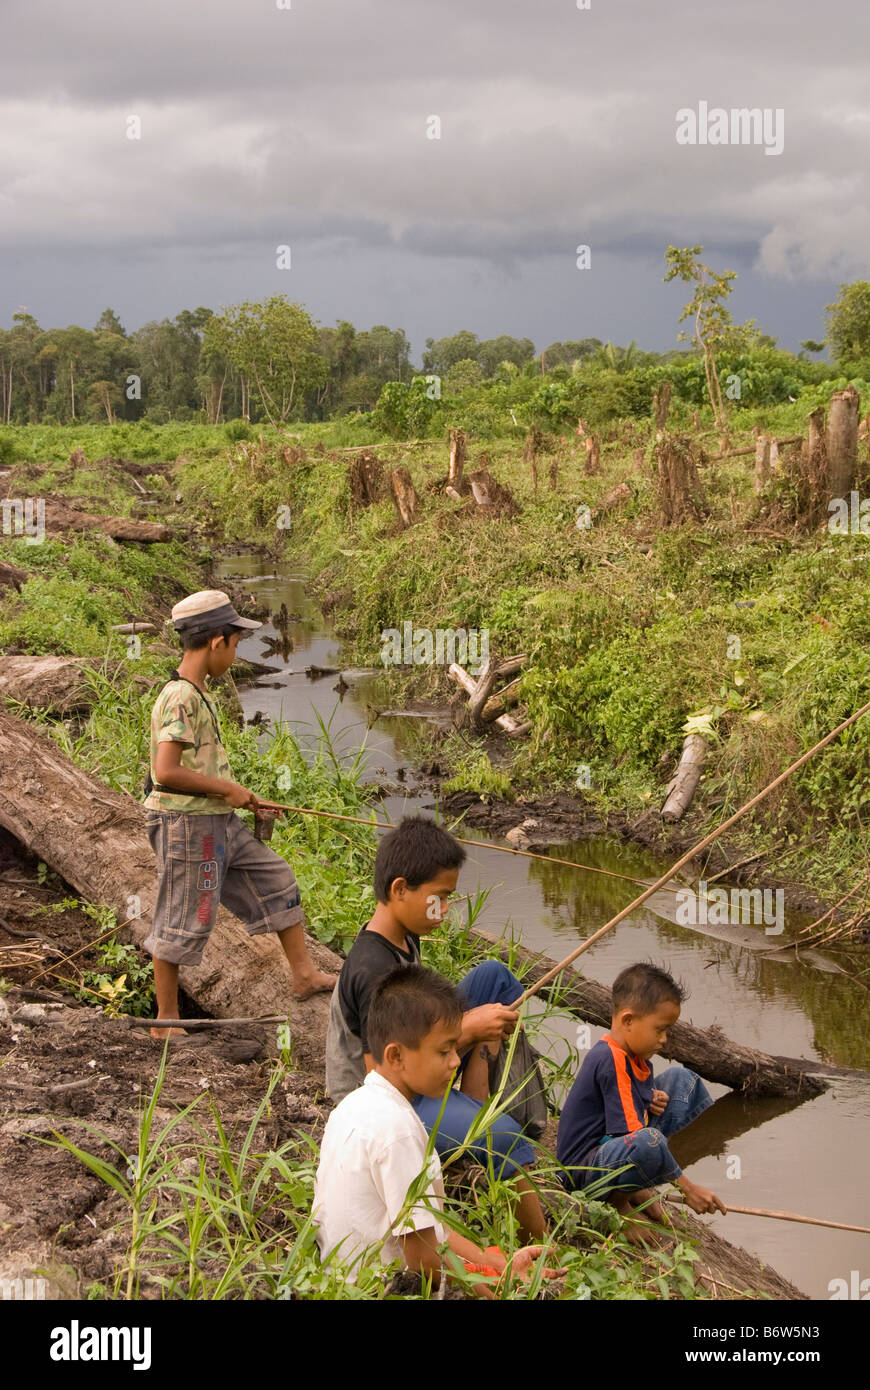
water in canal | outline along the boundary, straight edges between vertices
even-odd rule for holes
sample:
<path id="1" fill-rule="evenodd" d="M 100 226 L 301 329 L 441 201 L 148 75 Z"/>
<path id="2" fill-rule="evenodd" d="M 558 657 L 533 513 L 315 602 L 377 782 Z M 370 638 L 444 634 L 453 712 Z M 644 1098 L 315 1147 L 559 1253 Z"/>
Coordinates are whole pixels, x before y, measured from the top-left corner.
<path id="1" fill-rule="evenodd" d="M 731 1039 L 772 1054 L 816 1058 L 845 1067 L 870 1069 L 870 994 L 850 977 L 799 964 L 760 959 L 757 954 L 665 920 L 643 906 L 582 957 L 583 973 L 606 986 L 627 963 L 650 958 L 670 969 L 690 990 L 681 1017 L 703 1028 L 716 1022 Z M 870 1077 L 833 1079 L 828 1093 L 799 1105 L 775 1100 L 744 1100 L 711 1083 L 712 1095 L 726 1098 L 703 1116 L 672 1147 L 693 1180 L 716 1191 L 726 1204 L 783 1209 L 870 1226 L 867 1180 L 870 1139 Z M 218 570 L 220 577 L 245 576 L 253 592 L 276 611 L 282 603 L 300 618 L 289 625 L 293 648 L 286 660 L 264 650 L 264 639 L 279 637 L 270 624 L 239 644 L 239 654 L 281 668 L 281 674 L 264 678 L 279 688 L 250 687 L 240 692 L 247 717 L 259 710 L 274 721 L 283 718 L 299 736 L 316 737 L 316 712 L 329 721 L 340 748 L 351 755 L 365 739 L 369 776 L 395 782 L 398 768 L 406 770 L 408 794 L 385 798 L 378 818 L 393 820 L 433 805 L 431 794 L 414 795 L 411 765 L 415 720 L 381 719 L 367 728 L 367 706 L 383 707 L 375 676 L 353 682 L 340 700 L 334 676 L 312 681 L 303 673 L 306 665 L 342 666 L 341 647 L 307 590 L 305 574 L 249 556 L 232 556 Z M 479 925 L 498 934 L 509 924 L 523 944 L 559 960 L 638 893 L 632 885 L 563 867 L 471 849 L 460 879 L 461 890 L 491 889 Z M 728 1239 L 754 1251 L 813 1298 L 827 1299 L 833 1279 L 870 1278 L 870 1237 L 731 1213 L 708 1218 Z M 602 838 L 552 849 L 560 857 L 648 878 L 662 874 L 668 865 L 640 848 Z M 562 1038 L 575 1036 L 576 1020 L 555 1022 L 550 1047 L 558 1055 Z M 786 934 L 801 924 L 786 917 Z M 593 1043 L 604 1030 L 592 1028 Z"/>

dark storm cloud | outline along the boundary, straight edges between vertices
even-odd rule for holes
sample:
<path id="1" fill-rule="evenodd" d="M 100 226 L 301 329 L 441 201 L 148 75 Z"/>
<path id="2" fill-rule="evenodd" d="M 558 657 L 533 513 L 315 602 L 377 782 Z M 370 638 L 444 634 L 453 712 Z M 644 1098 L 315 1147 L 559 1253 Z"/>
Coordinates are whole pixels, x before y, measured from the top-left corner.
<path id="1" fill-rule="evenodd" d="M 498 332 L 510 305 L 513 331 L 572 337 L 573 314 L 591 315 L 604 337 L 632 318 L 613 294 L 634 286 L 633 335 L 661 345 L 674 339 L 673 294 L 660 291 L 665 246 L 702 242 L 711 261 L 736 267 L 769 307 L 772 331 L 791 331 L 796 299 L 807 307 L 803 333 L 819 333 L 818 306 L 837 279 L 870 273 L 867 155 L 870 115 L 867 11 L 845 4 L 624 0 L 594 0 L 588 12 L 569 0 L 293 0 L 289 12 L 263 0 L 80 0 L 74 5 L 6 0 L 0 66 L 0 249 L 5 267 L 1 308 L 5 319 L 25 299 L 48 321 L 95 318 L 111 289 L 131 325 L 194 302 L 224 303 L 281 291 L 306 302 L 317 317 L 396 322 L 414 333 L 453 331 L 474 305 L 478 332 Z M 678 147 L 675 112 L 703 100 L 713 105 L 783 108 L 785 149 L 771 158 L 759 147 Z M 275 268 L 275 247 L 293 246 L 293 271 L 282 278 Z M 593 246 L 592 271 L 574 270 L 574 247 Z M 441 140 L 425 138 L 430 115 L 442 119 Z M 142 121 L 142 139 L 125 138 L 131 115 Z"/>

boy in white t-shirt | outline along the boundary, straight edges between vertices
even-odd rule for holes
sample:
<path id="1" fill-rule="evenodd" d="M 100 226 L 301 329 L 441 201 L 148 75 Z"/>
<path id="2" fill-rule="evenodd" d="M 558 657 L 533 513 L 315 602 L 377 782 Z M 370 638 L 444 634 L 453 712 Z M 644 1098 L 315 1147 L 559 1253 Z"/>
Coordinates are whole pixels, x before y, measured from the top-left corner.
<path id="1" fill-rule="evenodd" d="M 416 1095 L 442 1097 L 460 1061 L 456 1049 L 464 1005 L 452 986 L 438 974 L 418 966 L 403 966 L 383 977 L 372 996 L 367 1026 L 368 1042 L 375 1065 L 360 1087 L 345 1097 L 327 1120 L 315 1183 L 314 1208 L 321 1258 L 335 1257 L 353 1272 L 364 1257 L 388 1263 L 401 1258 L 407 1267 L 440 1280 L 443 1258 L 437 1247 L 444 1243 L 464 1262 L 467 1271 L 499 1278 L 506 1272 L 526 1278 L 543 1246 L 521 1248 L 509 1261 L 495 1246 L 484 1251 L 469 1239 L 446 1228 L 440 1219 L 444 1195 L 440 1161 L 434 1149 L 427 1158 L 428 1135 L 410 1103 Z M 484 1297 L 493 1296 L 487 1284 L 477 1286 Z M 561 1271 L 546 1271 L 547 1277 L 556 1277 Z"/>

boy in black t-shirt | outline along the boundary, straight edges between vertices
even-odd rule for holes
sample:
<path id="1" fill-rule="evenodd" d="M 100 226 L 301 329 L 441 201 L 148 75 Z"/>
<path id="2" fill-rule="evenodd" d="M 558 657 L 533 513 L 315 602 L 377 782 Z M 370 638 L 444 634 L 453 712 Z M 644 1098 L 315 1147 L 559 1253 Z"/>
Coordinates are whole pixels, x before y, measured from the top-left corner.
<path id="1" fill-rule="evenodd" d="M 345 961 L 332 999 L 326 1049 L 327 1092 L 336 1103 L 362 1083 L 374 1064 L 367 1037 L 367 1014 L 372 995 L 380 979 L 398 967 L 420 964 L 420 937 L 430 934 L 445 920 L 466 853 L 458 842 L 431 819 L 409 816 L 381 840 L 376 857 L 374 883 L 377 905 L 371 920 L 358 935 Z M 451 1089 L 435 1134 L 435 1148 L 445 1158 L 464 1143 L 472 1124 L 489 1095 L 488 1063 L 482 1044 L 491 1044 L 495 1051 L 517 1026 L 519 1013 L 508 1006 L 522 994 L 521 984 L 501 961 L 489 960 L 471 970 L 458 988 L 466 1006 L 457 1051 L 466 1057 L 459 1090 Z M 491 1149 L 496 1172 L 505 1177 L 519 1173 L 534 1160 L 534 1149 L 517 1123 L 505 1113 L 467 1149 L 480 1162 L 487 1165 Z M 524 1174 L 516 1184 L 522 1194 L 518 1209 L 519 1222 L 529 1237 L 541 1238 L 545 1223 L 537 1195 Z M 419 1095 L 412 1104 L 426 1129 L 433 1132 L 442 1101 Z"/>

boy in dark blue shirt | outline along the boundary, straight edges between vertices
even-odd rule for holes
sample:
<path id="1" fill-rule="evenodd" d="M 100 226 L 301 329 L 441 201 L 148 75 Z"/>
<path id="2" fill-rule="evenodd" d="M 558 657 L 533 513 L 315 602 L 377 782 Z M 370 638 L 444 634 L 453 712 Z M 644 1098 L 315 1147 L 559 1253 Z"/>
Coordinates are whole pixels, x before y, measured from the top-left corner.
<path id="1" fill-rule="evenodd" d="M 664 1212 L 651 1189 L 657 1184 L 671 1181 L 683 1191 L 687 1204 L 697 1213 L 727 1210 L 715 1194 L 692 1183 L 675 1162 L 665 1137 L 683 1129 L 713 1103 L 698 1075 L 679 1065 L 672 1066 L 654 1078 L 648 1060 L 667 1043 L 667 1031 L 677 1020 L 685 993 L 667 972 L 651 964 L 639 963 L 623 969 L 613 984 L 611 1029 L 588 1053 L 562 1111 L 558 1128 L 557 1157 L 564 1168 L 563 1181 L 569 1189 L 580 1189 L 618 1168 L 606 1196 L 622 1215 L 642 1204 L 651 1218 L 664 1223 Z"/>

